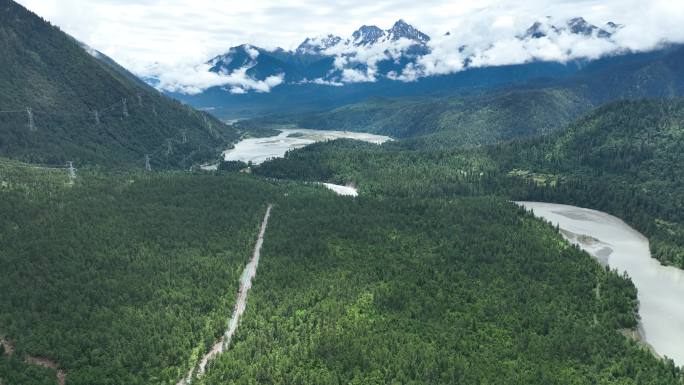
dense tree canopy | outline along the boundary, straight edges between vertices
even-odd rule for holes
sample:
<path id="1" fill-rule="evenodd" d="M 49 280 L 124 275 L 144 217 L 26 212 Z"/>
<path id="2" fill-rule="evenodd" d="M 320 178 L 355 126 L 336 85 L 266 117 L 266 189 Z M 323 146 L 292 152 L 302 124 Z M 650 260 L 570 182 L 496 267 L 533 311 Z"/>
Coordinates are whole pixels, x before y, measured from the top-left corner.
<path id="1" fill-rule="evenodd" d="M 0 268 L 3 278 L 0 282 L 0 337 L 6 336 L 17 344 L 15 355 L 48 357 L 68 372 L 68 384 L 133 384 L 168 383 L 176 381 L 223 331 L 231 311 L 239 276 L 250 255 L 265 207 L 275 191 L 269 184 L 240 176 L 222 177 L 176 174 L 144 175 L 140 174 L 104 175 L 82 173 L 74 185 L 66 184 L 66 171 L 47 171 L 0 166 Z"/>
<path id="2" fill-rule="evenodd" d="M 684 101 L 677 99 L 672 101 L 650 100 L 618 102 L 601 108 L 559 132 L 535 138 L 521 139 L 475 148 L 446 146 L 437 138 L 410 139 L 377 146 L 353 141 L 339 141 L 316 144 L 287 154 L 286 158 L 273 160 L 254 170 L 257 174 L 287 179 L 324 180 L 340 183 L 356 182 L 364 192 L 373 195 L 411 198 L 422 197 L 445 197 L 495 194 L 511 199 L 530 199 L 572 204 L 604 210 L 624 219 L 649 237 L 654 255 L 662 261 L 684 267 L 684 155 Z"/>
<path id="3" fill-rule="evenodd" d="M 90 54 L 74 39 L 11 0 L 0 0 L 0 132 L 0 155 L 41 163 L 62 163 L 66 161 L 94 164 L 107 167 L 144 166 L 144 154 L 153 154 L 152 163 L 155 167 L 173 168 L 185 168 L 203 159 L 212 159 L 229 143 L 238 138 L 235 130 L 209 115 L 165 97 L 99 53 Z M 31 108 L 33 124 L 29 123 L 27 108 Z"/>

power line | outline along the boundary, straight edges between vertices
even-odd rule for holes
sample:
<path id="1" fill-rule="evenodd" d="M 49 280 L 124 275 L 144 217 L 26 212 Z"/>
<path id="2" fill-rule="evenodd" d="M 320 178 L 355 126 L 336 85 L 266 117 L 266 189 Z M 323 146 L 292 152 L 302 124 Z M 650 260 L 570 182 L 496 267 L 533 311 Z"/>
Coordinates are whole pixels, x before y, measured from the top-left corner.
<path id="1" fill-rule="evenodd" d="M 32 111 L 30 107 L 26 107 L 26 111 L 28 116 L 28 126 L 30 131 L 36 131 L 36 129 L 33 115 Z"/>
<path id="2" fill-rule="evenodd" d="M 17 162 L 17 163 L 5 161 L 0 161 L 0 165 L 10 166 L 15 167 L 32 168 L 37 169 L 60 170 L 64 169 L 67 166 L 61 165 L 49 165 L 33 164 L 29 164 Z"/>
<path id="3" fill-rule="evenodd" d="M 126 98 L 125 98 L 123 99 L 122 100 L 122 105 L 123 105 L 122 109 L 122 113 L 124 117 L 128 117 L 129 115 L 128 111 Z"/>
<path id="4" fill-rule="evenodd" d="M 66 165 L 68 169 L 69 177 L 69 179 L 73 182 L 76 178 L 76 168 L 74 168 L 73 163 L 73 161 L 68 161 Z"/>
<path id="5" fill-rule="evenodd" d="M 99 126 L 107 132 L 115 140 L 125 147 L 134 152 L 140 153 L 139 151 L 132 148 L 128 145 L 127 141 L 121 140 L 117 135 L 102 124 L 103 114 L 113 110 L 120 106 L 122 114 L 124 118 L 130 116 L 127 102 L 127 98 L 123 98 L 106 107 L 81 113 L 75 112 L 35 110 L 31 107 L 27 107 L 21 110 L 0 110 L 2 114 L 15 114 L 26 113 L 27 125 L 30 131 L 37 131 L 36 114 L 55 116 L 75 116 L 82 117 L 84 122 L 94 120 L 95 125 Z M 146 158 L 146 170 L 151 172 L 151 167 L 150 163 L 151 157 L 165 150 L 167 157 L 174 152 L 173 143 L 181 144 L 185 144 L 189 142 L 187 130 L 179 131 L 180 139 L 168 138 L 152 153 L 145 154 Z M 212 136 L 216 137 L 217 135 L 213 122 L 205 113 L 200 113 L 201 117 L 201 121 Z M 53 165 L 42 167 L 35 165 L 27 167 L 44 168 L 67 168 L 75 173 L 76 169 L 71 165 L 68 162 L 66 166 L 55 166 Z M 139 106 L 143 107 L 142 93 L 138 93 L 133 96 L 137 98 Z M 150 102 L 150 109 L 155 116 L 157 115 L 156 106 Z M 194 115 L 197 119 L 197 112 L 186 106 L 189 114 Z M 190 157 L 198 151 L 193 151 L 183 159 L 183 163 Z"/>

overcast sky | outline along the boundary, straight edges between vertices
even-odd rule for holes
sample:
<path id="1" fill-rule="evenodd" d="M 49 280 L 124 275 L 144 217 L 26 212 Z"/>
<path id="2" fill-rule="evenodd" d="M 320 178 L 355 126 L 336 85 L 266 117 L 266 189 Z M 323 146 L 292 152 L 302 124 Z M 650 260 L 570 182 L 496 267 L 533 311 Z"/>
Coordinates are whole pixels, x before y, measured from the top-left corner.
<path id="1" fill-rule="evenodd" d="M 245 43 L 271 48 L 276 47 L 295 48 L 305 37 L 331 33 L 346 37 L 363 24 L 374 24 L 387 29 L 398 19 L 402 18 L 432 36 L 443 35 L 446 31 L 468 43 L 509 37 L 523 30 L 535 20 L 548 15 L 558 18 L 582 16 L 593 24 L 602 25 L 609 21 L 626 24 L 631 32 L 622 34 L 624 39 L 631 39 L 631 47 L 649 46 L 662 39 L 684 42 L 684 0 L 404 0 L 384 1 L 352 0 L 239 0 L 17 0 L 22 4 L 72 35 L 115 59 L 138 74 L 143 74 L 155 62 L 168 66 L 181 66 L 201 62 L 226 51 L 229 47 Z"/>

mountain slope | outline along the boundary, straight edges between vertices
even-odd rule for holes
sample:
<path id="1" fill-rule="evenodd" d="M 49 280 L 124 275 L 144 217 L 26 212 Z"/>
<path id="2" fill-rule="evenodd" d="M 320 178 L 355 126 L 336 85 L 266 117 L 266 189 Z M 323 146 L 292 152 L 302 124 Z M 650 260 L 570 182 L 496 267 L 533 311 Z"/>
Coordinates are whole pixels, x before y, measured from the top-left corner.
<path id="1" fill-rule="evenodd" d="M 208 62 L 211 67 L 208 71 L 229 75 L 242 70 L 253 80 L 262 81 L 273 76 L 281 76 L 287 83 L 295 84 L 315 81 L 337 83 L 345 80 L 345 70 L 366 71 L 369 66 L 376 67 L 381 75 L 387 75 L 393 70 L 398 73 L 410 62 L 418 56 L 427 54 L 430 50 L 427 45 L 431 38 L 403 20 L 399 20 L 389 29 L 383 30 L 376 26 L 362 26 L 347 39 L 332 35 L 328 35 L 305 39 L 295 51 L 287 51 L 280 48 L 269 50 L 245 44 L 231 48 L 227 53 L 217 56 Z M 356 60 L 356 56 L 368 50 L 376 50 L 377 62 L 370 63 Z M 397 67 L 399 61 L 404 64 Z"/>
<path id="2" fill-rule="evenodd" d="M 590 105 L 582 98 L 571 92 L 559 89 L 534 89 L 513 91 L 457 98 L 430 98 L 374 99 L 361 103 L 342 107 L 329 112 L 304 115 L 291 120 L 302 127 L 317 129 L 332 129 L 369 132 L 388 135 L 398 138 L 405 138 L 439 133 L 441 139 L 453 145 L 476 145 L 549 132 L 571 122 L 577 116 L 588 109 Z"/>
<path id="3" fill-rule="evenodd" d="M 224 80 L 230 87 L 212 87 L 194 95 L 173 94 L 178 98 L 195 106 L 209 108 L 225 118 L 242 118 L 285 110 L 298 111 L 315 111 L 361 101 L 370 96 L 423 96 L 427 94 L 459 92 L 470 87 L 483 88 L 540 80 L 561 82 L 567 75 L 576 73 L 592 61 L 613 62 L 611 55 L 624 56 L 634 55 L 615 37 L 624 27 L 611 22 L 599 27 L 580 17 L 560 21 L 549 17 L 539 20 L 500 46 L 512 45 L 516 58 L 509 57 L 511 52 L 498 52 L 498 44 L 466 44 L 457 37 L 449 34 L 433 39 L 402 19 L 386 30 L 374 25 L 364 25 L 346 38 L 330 34 L 306 39 L 294 50 L 268 50 L 247 45 L 233 47 L 227 54 L 218 56 L 209 62 L 211 71 L 225 76 Z M 160 82 L 152 82 L 161 89 L 177 91 L 185 88 L 178 80 L 159 74 Z M 588 54 L 584 46 L 601 46 L 601 53 Z M 267 82 L 271 86 L 254 88 L 252 82 Z M 247 78 L 243 85 L 235 85 L 235 78 Z M 541 45 L 555 48 L 540 50 Z M 271 91 L 262 93 L 266 87 Z"/>
<path id="4" fill-rule="evenodd" d="M 487 153 L 499 166 L 502 172 L 509 172 L 517 177 L 532 180 L 535 175 L 544 175 L 541 180 L 548 179 L 549 185 L 536 186 L 530 194 L 529 198 L 581 205 L 607 211 L 624 219 L 649 237 L 654 256 L 664 262 L 684 268 L 684 98 L 667 101 L 657 100 L 623 101 L 603 107 L 563 131 L 549 137 L 513 142 L 492 147 Z"/>
<path id="5" fill-rule="evenodd" d="M 564 128 L 548 135 L 465 149 L 451 144 L 448 138 L 437 136 L 391 142 L 380 147 L 348 141 L 316 144 L 290 153 L 283 159 L 276 159 L 261 165 L 253 172 L 270 177 L 328 181 L 341 184 L 353 182 L 369 195 L 410 197 L 497 194 L 513 200 L 532 200 L 571 204 L 605 211 L 623 219 L 650 239 L 653 256 L 666 263 L 684 268 L 684 126 L 684 98 L 673 99 L 621 101 L 606 105 Z"/>
<path id="6" fill-rule="evenodd" d="M 251 251 L 267 201 L 274 204 L 258 273 L 241 323 L 227 350 L 208 366 L 206 375 L 192 384 L 521 384 L 575 383 L 681 384 L 681 371 L 669 361 L 659 360 L 615 331 L 637 325 L 636 290 L 626 277 L 602 267 L 588 255 L 568 246 L 553 227 L 500 198 L 375 199 L 371 197 L 341 198 L 317 185 L 267 181 L 239 174 L 217 176 L 180 173 L 99 175 L 86 172 L 69 188 L 64 174 L 23 168 L 18 162 L 15 166 L 0 165 L 0 230 L 0 266 L 7 266 L 0 281 L 0 338 L 14 343 L 13 360 L 0 355 L 0 378 L 4 385 L 43 384 L 37 381 L 14 381 L 27 370 L 15 363 L 27 356 L 45 357 L 67 373 L 67 385 L 125 385 L 175 384 L 224 332 L 244 263 Z"/>
<path id="7" fill-rule="evenodd" d="M 471 89 L 471 95 L 433 98 L 427 97 L 410 97 L 386 99 L 371 98 L 365 101 L 344 106 L 324 112 L 293 115 L 289 117 L 267 118 L 256 121 L 265 122 L 295 123 L 305 128 L 320 129 L 339 129 L 379 133 L 401 138 L 429 135 L 434 137 L 424 139 L 451 145 L 476 144 L 491 144 L 497 141 L 536 135 L 562 128 L 583 114 L 607 102 L 622 99 L 633 99 L 643 97 L 673 97 L 684 95 L 684 46 L 675 46 L 648 53 L 623 55 L 590 62 L 583 68 L 571 75 L 551 81 L 534 80 L 478 92 Z M 492 69 L 481 69 L 483 77 Z"/>
<path id="8" fill-rule="evenodd" d="M 151 154 L 153 167 L 185 167 L 190 165 L 195 157 L 212 156 L 227 142 L 235 138 L 234 131 L 208 115 L 191 109 L 161 95 L 153 89 L 131 78 L 129 73 L 112 61 L 101 61 L 92 56 L 75 40 L 11 0 L 0 0 L 0 68 L 0 123 L 0 154 L 33 162 L 56 163 L 72 160 L 78 164 L 91 163 L 114 166 L 144 165 L 144 154 Z"/>

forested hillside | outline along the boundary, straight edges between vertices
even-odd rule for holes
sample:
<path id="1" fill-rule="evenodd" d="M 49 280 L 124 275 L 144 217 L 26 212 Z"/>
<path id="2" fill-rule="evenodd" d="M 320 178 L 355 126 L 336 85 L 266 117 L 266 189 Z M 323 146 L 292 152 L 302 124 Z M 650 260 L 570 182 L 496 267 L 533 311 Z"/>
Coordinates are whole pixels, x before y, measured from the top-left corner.
<path id="1" fill-rule="evenodd" d="M 77 165 L 96 163 L 105 167 L 136 166 L 143 168 L 146 154 L 151 154 L 152 167 L 185 168 L 202 159 L 212 158 L 237 136 L 234 130 L 205 113 L 194 110 L 164 96 L 133 78 L 114 63 L 96 59 L 71 37 L 11 0 L 0 0 L 0 112 L 0 155 L 35 162 L 54 164 L 75 161 Z"/>
<path id="2" fill-rule="evenodd" d="M 627 274 L 614 271 L 563 239 L 561 230 L 517 206 L 512 200 L 548 201 L 599 209 L 620 217 L 648 237 L 655 258 L 684 269 L 684 98 L 684 46 L 661 47 L 656 51 L 566 63 L 534 62 L 512 66 L 478 68 L 404 84 L 385 80 L 334 87 L 303 81 L 269 93 L 211 89 L 199 97 L 212 101 L 218 92 L 240 101 L 224 111 L 255 107 L 279 114 L 229 125 L 160 94 L 108 57 L 79 42 L 11 0 L 0 0 L 0 385 L 175 385 L 190 377 L 193 385 L 370 385 L 393 384 L 568 385 L 683 385 L 684 369 L 667 357 L 657 357 L 639 337 L 639 301 L 644 299 Z M 373 132 L 397 138 L 381 145 L 347 139 L 315 143 L 262 163 L 222 162 L 214 172 L 191 167 L 210 159 L 246 133 L 267 137 L 286 124 L 310 128 Z M 358 196 L 338 196 L 320 182 L 358 186 Z M 244 45 L 240 63 L 262 56 Z M 203 372 L 203 356 L 217 353 Z M 79 171 L 62 165 L 73 160 Z M 578 232 L 577 238 L 601 241 Z M 288 139 L 307 139 L 300 132 Z M 360 94 L 376 95 L 361 102 Z"/>
<path id="3" fill-rule="evenodd" d="M 359 131 L 383 134 L 399 138 L 419 137 L 417 141 L 430 141 L 432 145 L 468 145 L 489 144 L 520 137 L 530 137 L 563 128 L 582 115 L 605 103 L 617 100 L 650 97 L 672 98 L 684 94 L 684 46 L 671 46 L 654 53 L 628 54 L 587 63 L 585 68 L 570 76 L 544 81 L 536 79 L 518 85 L 504 84 L 492 90 L 471 87 L 472 91 L 454 95 L 435 97 L 420 96 L 387 98 L 374 98 L 322 112 L 258 118 L 252 124 L 285 123 L 294 123 L 304 128 Z"/>
<path id="4" fill-rule="evenodd" d="M 658 360 L 615 330 L 635 326 L 636 291 L 626 279 L 602 268 L 590 256 L 562 242 L 556 230 L 500 199 L 480 198 L 454 199 L 352 199 L 311 195 L 292 196 L 275 207 L 262 255 L 262 262 L 244 320 L 230 350 L 213 363 L 200 384 L 522 384 L 681 384 L 681 375 L 671 362 Z"/>
<path id="5" fill-rule="evenodd" d="M 494 193 L 512 199 L 541 200 L 574 204 L 606 211 L 624 219 L 649 237 L 654 255 L 662 261 L 684 267 L 684 216 L 684 176 L 681 172 L 684 168 L 684 100 L 649 100 L 617 102 L 602 108 L 555 134 L 478 148 L 463 149 L 434 140 L 410 140 L 388 143 L 380 147 L 351 141 L 341 141 L 317 144 L 289 153 L 285 159 L 275 159 L 256 169 L 256 173 L 275 177 L 309 180 L 326 180 L 339 183 L 355 182 L 364 191 L 373 195 L 402 197 L 482 195 Z"/>
<path id="6" fill-rule="evenodd" d="M 579 204 L 610 212 L 624 219 L 648 236 L 654 256 L 662 261 L 684 268 L 684 99 L 677 99 L 672 101 L 628 101 L 616 103 L 600 109 L 555 135 L 527 141 L 516 141 L 491 148 L 488 154 L 499 166 L 501 171 L 509 170 L 511 174 L 532 181 L 537 176 L 536 185 L 530 195 L 538 199 Z"/>
<path id="7" fill-rule="evenodd" d="M 5 361 L 0 353 L 0 382 L 6 385 L 37 384 L 37 378 L 22 380 L 33 367 L 20 364 L 26 356 L 47 358 L 67 373 L 67 384 L 174 384 L 223 332 L 232 308 L 239 277 L 251 253 L 265 208 L 277 190 L 271 184 L 241 176 L 221 177 L 174 173 L 145 175 L 141 172 L 121 175 L 81 173 L 73 185 L 68 184 L 67 172 L 37 169 L 20 164 L 7 165 L 5 161 L 0 167 L 0 297 L 0 340 L 6 338 L 14 344 L 14 359 Z"/>
<path id="8" fill-rule="evenodd" d="M 339 383 L 562 383 L 568 379 L 596 383 L 680 384 L 681 372 L 669 361 L 660 361 L 617 330 L 636 327 L 636 292 L 632 284 L 563 241 L 556 230 L 500 198 L 343 198 L 317 186 L 272 181 L 231 173 L 212 175 L 83 173 L 70 185 L 65 172 L 29 168 L 6 161 L 1 170 L 0 264 L 3 268 L 0 338 L 12 341 L 15 349 L 12 357 L 0 357 L 0 378 L 17 385 L 55 382 L 49 371 L 22 363 L 22 357 L 46 357 L 67 374 L 67 384 L 174 384 L 224 330 L 240 272 L 249 256 L 266 202 L 275 203 L 262 254 L 262 260 L 245 316 L 231 349 L 214 362 L 200 383 L 326 384 Z"/>
<path id="9" fill-rule="evenodd" d="M 437 133 L 440 140 L 451 145 L 471 145 L 489 143 L 519 137 L 523 137 L 546 133 L 570 123 L 574 118 L 590 108 L 590 103 L 570 92 L 559 89 L 540 89 L 538 90 L 520 90 L 458 98 L 378 99 L 339 108 L 330 112 L 307 115 L 295 119 L 295 123 L 306 128 L 369 132 L 391 136 L 397 138 L 405 138 Z"/>

